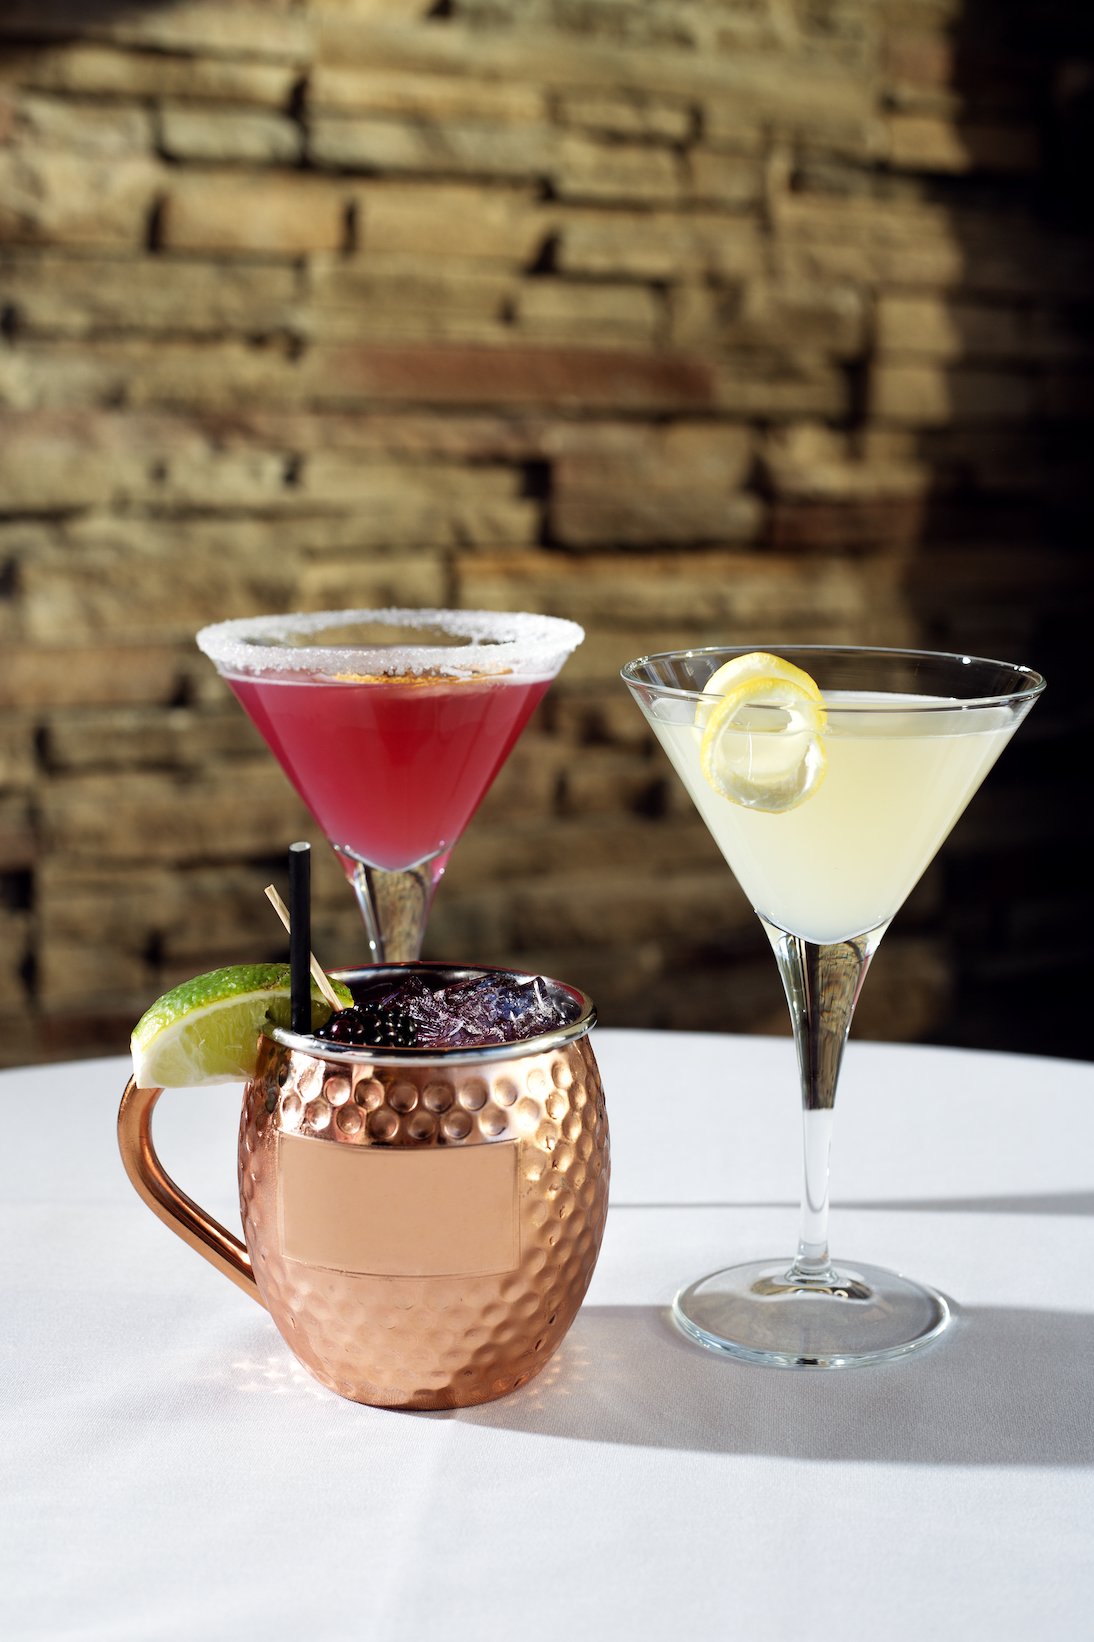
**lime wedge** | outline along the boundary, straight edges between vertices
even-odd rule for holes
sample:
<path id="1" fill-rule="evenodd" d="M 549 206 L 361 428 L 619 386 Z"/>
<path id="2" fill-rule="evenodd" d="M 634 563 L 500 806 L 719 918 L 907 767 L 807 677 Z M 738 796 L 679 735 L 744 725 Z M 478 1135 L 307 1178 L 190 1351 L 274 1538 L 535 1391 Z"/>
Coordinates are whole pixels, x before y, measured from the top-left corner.
<path id="1" fill-rule="evenodd" d="M 159 998 L 138 1022 L 131 1039 L 135 1082 L 141 1087 L 183 1087 L 249 1079 L 255 1071 L 259 1036 L 268 1025 L 290 1026 L 289 965 L 261 964 L 220 968 L 180 984 Z M 333 1012 L 313 984 L 311 993 L 313 1030 Z M 331 986 L 347 1006 L 353 1001 L 348 989 L 335 980 Z"/>

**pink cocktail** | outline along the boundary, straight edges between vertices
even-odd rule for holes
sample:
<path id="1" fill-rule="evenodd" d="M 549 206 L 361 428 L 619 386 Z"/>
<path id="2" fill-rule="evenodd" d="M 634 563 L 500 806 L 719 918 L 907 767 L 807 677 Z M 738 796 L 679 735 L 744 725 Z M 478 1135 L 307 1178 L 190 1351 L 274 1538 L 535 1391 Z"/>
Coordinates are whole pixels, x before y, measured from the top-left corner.
<path id="1" fill-rule="evenodd" d="M 227 622 L 203 630 L 197 638 L 247 712 L 337 852 L 358 895 L 375 962 L 417 957 L 432 896 L 453 847 L 559 668 L 584 635 L 575 624 L 553 618 L 511 613 L 391 610 L 332 612 Z"/>

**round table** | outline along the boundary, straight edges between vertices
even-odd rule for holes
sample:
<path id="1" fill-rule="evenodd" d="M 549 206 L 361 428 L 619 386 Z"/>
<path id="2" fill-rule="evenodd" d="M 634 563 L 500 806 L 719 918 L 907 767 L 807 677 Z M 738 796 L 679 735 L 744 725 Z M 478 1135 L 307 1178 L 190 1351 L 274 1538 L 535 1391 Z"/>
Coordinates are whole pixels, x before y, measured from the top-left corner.
<path id="1" fill-rule="evenodd" d="M 465 1642 L 743 1637 L 886 1637 L 1087 1638 L 1094 1604 L 1094 1320 L 1094 1067 L 1064 1060 L 851 1042 L 844 1065 L 833 1155 L 832 1254 L 888 1265 L 934 1284 L 956 1303 L 956 1323 L 938 1343 L 901 1362 L 850 1371 L 786 1372 L 717 1358 L 682 1338 L 666 1314 L 678 1286 L 726 1262 L 793 1251 L 800 1169 L 797 1077 L 790 1040 L 599 1030 L 594 1035 L 613 1129 L 612 1211 L 588 1300 L 558 1354 L 527 1388 L 488 1406 L 435 1414 L 401 1414 L 345 1403 L 299 1369 L 265 1313 L 168 1233 L 140 1202 L 120 1168 L 113 1123 L 128 1064 L 116 1058 L 0 1073 L 0 1103 L 12 1126 L 0 1163 L 4 1363 L 0 1630 L 19 1642 L 151 1642 L 238 1637 Z M 169 1091 L 156 1114 L 158 1150 L 178 1183 L 227 1224 L 235 1226 L 236 1089 Z"/>

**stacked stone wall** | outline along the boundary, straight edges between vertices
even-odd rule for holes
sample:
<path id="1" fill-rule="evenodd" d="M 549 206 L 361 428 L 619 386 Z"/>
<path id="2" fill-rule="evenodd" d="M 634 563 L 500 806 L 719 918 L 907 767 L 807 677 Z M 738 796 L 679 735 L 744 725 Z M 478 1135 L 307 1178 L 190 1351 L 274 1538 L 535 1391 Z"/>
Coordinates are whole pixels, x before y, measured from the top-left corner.
<path id="1" fill-rule="evenodd" d="M 1051 673 L 1052 690 L 887 937 L 862 1003 L 859 1034 L 1080 1052 L 1082 756 L 1089 719 L 1091 359 L 1094 343 L 1089 177 L 1094 47 L 1083 8 L 927 0 L 177 0 L 10 0 L 0 18 L 0 1060 L 119 1050 L 137 1013 L 168 984 L 204 968 L 283 953 L 262 892 L 291 838 L 320 836 L 192 640 L 203 622 L 261 611 L 384 603 L 539 609 L 577 618 L 589 631 L 457 850 L 429 929 L 430 956 L 524 963 L 586 985 L 608 1023 L 782 1031 L 783 1001 L 757 924 L 616 677 L 630 656 L 681 644 L 817 642 L 939 646 L 1027 661 Z M 339 871 L 317 856 L 315 946 L 328 964 L 360 957 L 358 916 Z"/>

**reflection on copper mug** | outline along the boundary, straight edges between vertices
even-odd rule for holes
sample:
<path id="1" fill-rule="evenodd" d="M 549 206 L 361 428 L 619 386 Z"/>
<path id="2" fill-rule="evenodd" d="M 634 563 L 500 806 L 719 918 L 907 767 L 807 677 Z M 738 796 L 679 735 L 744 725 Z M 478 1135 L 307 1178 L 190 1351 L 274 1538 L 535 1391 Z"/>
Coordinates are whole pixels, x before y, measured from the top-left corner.
<path id="1" fill-rule="evenodd" d="M 600 1078 L 588 1036 L 596 1012 L 587 996 L 557 981 L 541 983 L 574 1019 L 532 1039 L 474 1049 L 353 1049 L 276 1029 L 261 1041 L 255 1078 L 245 1087 L 239 1139 L 239 1188 L 245 1246 L 177 1188 L 160 1164 L 151 1137 L 152 1110 L 163 1091 L 127 1085 L 119 1114 L 119 1142 L 126 1171 L 145 1202 L 174 1231 L 266 1308 L 299 1361 L 324 1385 L 350 1399 L 379 1406 L 422 1410 L 465 1406 L 501 1396 L 532 1379 L 560 1344 L 588 1288 L 601 1244 L 608 1198 L 609 1133 Z M 414 970 L 446 982 L 485 972 L 438 965 L 392 965 L 342 974 L 349 986 Z M 521 983 L 533 978 L 512 971 L 491 971 Z"/>

